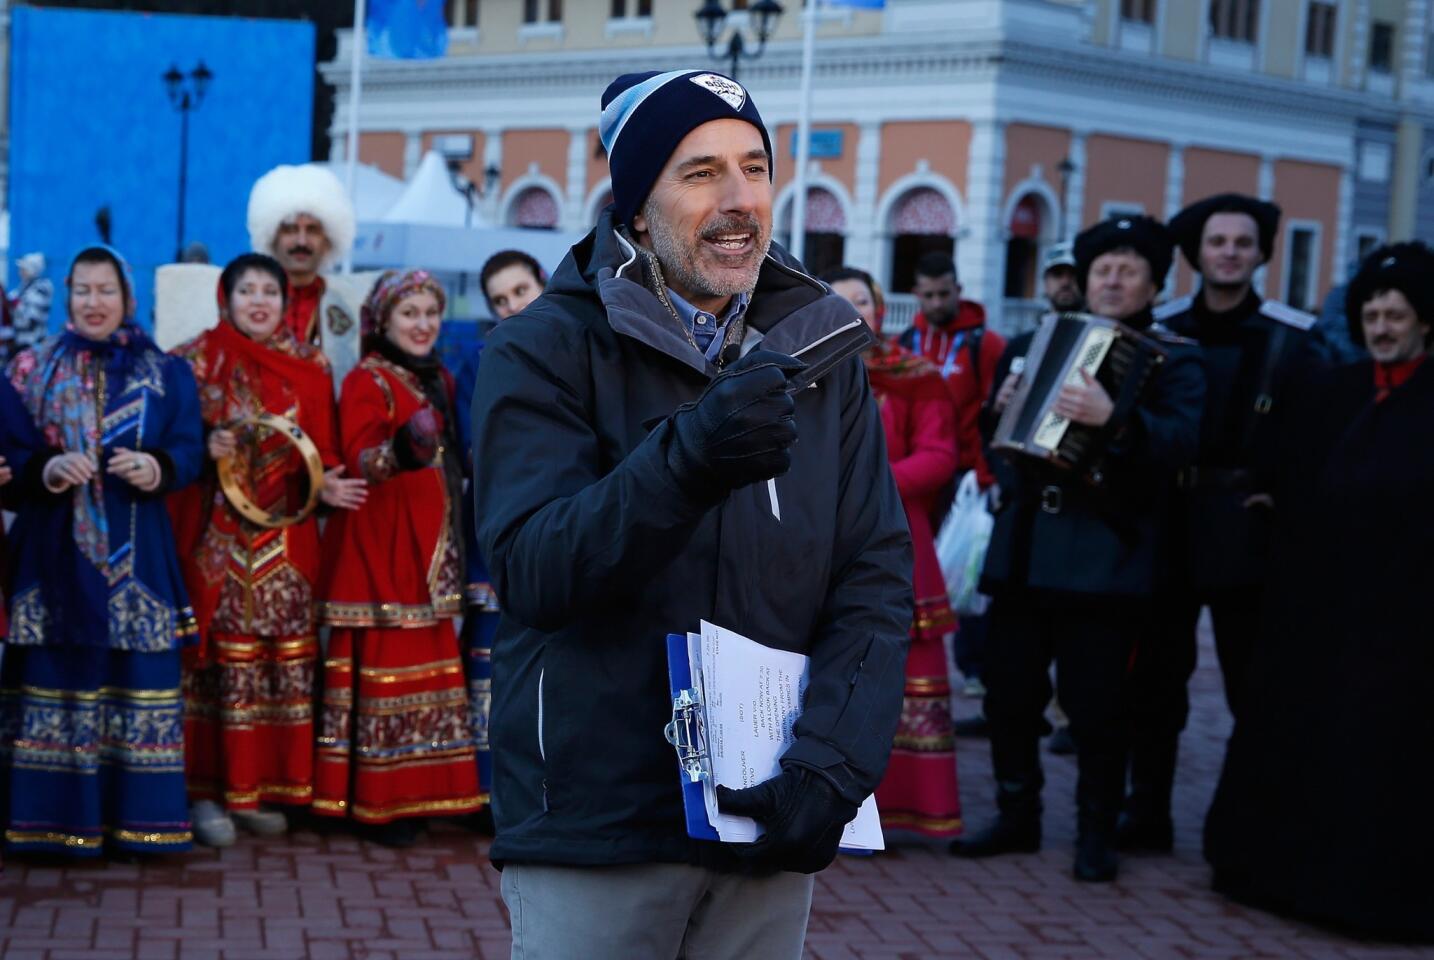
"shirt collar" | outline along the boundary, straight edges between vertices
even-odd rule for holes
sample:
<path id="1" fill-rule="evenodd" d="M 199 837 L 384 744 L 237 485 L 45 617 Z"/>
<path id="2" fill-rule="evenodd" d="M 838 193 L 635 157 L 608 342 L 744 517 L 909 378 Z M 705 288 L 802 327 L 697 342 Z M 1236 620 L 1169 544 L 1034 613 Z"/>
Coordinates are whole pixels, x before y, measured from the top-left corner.
<path id="1" fill-rule="evenodd" d="M 713 314 L 696 307 L 683 298 L 668 286 L 667 293 L 682 322 L 690 328 L 695 324 L 698 317 L 704 317 L 715 324 L 721 326 L 744 315 L 751 299 L 749 293 L 743 292 L 735 295 L 724 317 L 720 320 Z"/>
<path id="2" fill-rule="evenodd" d="M 734 296 L 724 316 L 720 319 L 708 311 L 701 310 L 684 299 L 668 286 L 666 292 L 680 320 L 689 332 L 694 332 L 699 316 L 714 325 L 714 330 L 720 333 L 729 323 L 742 318 L 750 305 L 751 295 L 746 292 L 740 292 Z M 715 336 L 707 352 L 708 359 L 712 359 L 721 351 L 723 337 Z"/>

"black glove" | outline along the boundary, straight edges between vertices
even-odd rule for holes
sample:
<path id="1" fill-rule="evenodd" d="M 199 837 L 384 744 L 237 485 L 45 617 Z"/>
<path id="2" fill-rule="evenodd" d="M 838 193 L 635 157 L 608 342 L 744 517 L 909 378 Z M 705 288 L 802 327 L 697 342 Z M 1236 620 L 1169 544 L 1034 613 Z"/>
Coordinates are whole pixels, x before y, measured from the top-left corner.
<path id="1" fill-rule="evenodd" d="M 800 360 L 771 351 L 754 350 L 717 376 L 696 400 L 679 408 L 672 416 L 673 433 L 666 458 L 675 477 L 683 487 L 717 500 L 731 490 L 782 475 L 791 468 L 790 446 L 795 442 L 794 401 L 786 390 L 788 376 L 806 366 Z"/>
<path id="2" fill-rule="evenodd" d="M 779 775 L 749 788 L 737 790 L 717 785 L 717 803 L 722 813 L 751 817 L 765 827 L 766 834 L 753 844 L 732 844 L 733 851 L 745 859 L 764 861 L 776 869 L 804 873 L 815 873 L 827 867 L 834 860 L 845 826 L 857 816 L 858 808 L 841 797 L 826 779 L 806 768 L 794 764 L 784 767 Z"/>
<path id="3" fill-rule="evenodd" d="M 431 407 L 425 406 L 417 410 L 395 434 L 393 445 L 396 459 L 403 470 L 423 469 L 431 464 L 436 455 L 441 441 L 443 427 L 441 415 Z"/>

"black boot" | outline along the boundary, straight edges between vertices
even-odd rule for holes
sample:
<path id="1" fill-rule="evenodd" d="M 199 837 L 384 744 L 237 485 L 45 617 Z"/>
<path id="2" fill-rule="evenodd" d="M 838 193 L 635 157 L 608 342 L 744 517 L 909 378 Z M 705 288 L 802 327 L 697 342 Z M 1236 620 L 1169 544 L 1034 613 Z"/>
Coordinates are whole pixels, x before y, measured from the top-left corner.
<path id="1" fill-rule="evenodd" d="M 1054 728 L 1048 742 L 1048 750 L 1053 754 L 1067 756 L 1076 754 L 1076 744 L 1069 724 Z"/>
<path id="2" fill-rule="evenodd" d="M 1118 869 L 1118 858 L 1115 848 L 1113 827 L 1105 824 L 1086 823 L 1083 819 L 1079 831 L 1073 871 L 1076 880 L 1087 882 L 1110 882 L 1116 879 Z"/>
<path id="3" fill-rule="evenodd" d="M 949 848 L 951 855 L 964 858 L 978 859 L 1009 853 L 1027 853 L 1039 851 L 1042 842 L 1041 807 L 1040 797 L 1041 779 L 1038 771 L 1034 779 L 998 782 L 998 816 L 992 824 L 974 833 L 953 840 Z"/>
<path id="4" fill-rule="evenodd" d="M 1085 882 L 1109 882 L 1115 880 L 1118 870 L 1118 858 L 1116 852 L 1116 825 L 1124 783 L 1126 765 L 1124 751 L 1119 749 L 1093 750 L 1078 743 L 1079 778 L 1077 788 L 1077 816 L 1078 832 L 1073 872 L 1076 879 Z"/>
<path id="5" fill-rule="evenodd" d="M 1177 741 L 1172 740 L 1167 743 L 1141 745 L 1131 753 L 1131 790 L 1119 820 L 1116 842 L 1120 850 L 1168 853 L 1173 850 L 1173 823 L 1170 808 L 1177 753 Z"/>
<path id="6" fill-rule="evenodd" d="M 421 835 L 425 824 L 424 818 L 402 818 L 371 827 L 370 839 L 383 846 L 393 849 L 406 849 L 414 846 Z"/>

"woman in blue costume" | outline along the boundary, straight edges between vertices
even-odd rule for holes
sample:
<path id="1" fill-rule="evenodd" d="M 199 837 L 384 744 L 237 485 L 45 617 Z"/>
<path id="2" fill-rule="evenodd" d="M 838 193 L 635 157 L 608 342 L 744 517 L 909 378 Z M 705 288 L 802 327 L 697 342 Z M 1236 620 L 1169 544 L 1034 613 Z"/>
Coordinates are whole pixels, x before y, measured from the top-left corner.
<path id="1" fill-rule="evenodd" d="M 488 735 L 491 694 L 491 650 L 499 619 L 499 608 L 477 540 L 473 498 L 471 489 L 465 503 L 464 524 L 466 575 L 464 618 L 461 640 L 468 684 L 471 720 L 476 742 L 480 792 L 485 808 L 470 821 L 477 830 L 490 836 L 494 832 L 490 801 L 491 759 Z M 548 277 L 540 262 L 523 251 L 510 249 L 497 252 L 486 261 L 480 273 L 480 285 L 491 315 L 499 322 L 516 315 L 543 293 Z M 468 477 L 473 477 L 476 470 L 472 446 L 471 400 L 475 389 L 483 344 L 481 340 L 468 362 L 456 366 L 459 427 Z"/>
<path id="2" fill-rule="evenodd" d="M 470 714 L 476 747 L 480 795 L 485 808 L 472 817 L 472 826 L 480 832 L 489 835 L 494 833 L 491 809 L 491 755 L 488 737 L 488 723 L 491 700 L 491 649 L 499 618 L 498 602 L 490 583 L 487 569 L 477 544 L 472 491 L 465 499 L 464 517 L 465 561 L 464 617 L 460 642 L 463 651 L 469 698 Z M 476 384 L 481 346 L 459 373 L 457 384 L 457 409 L 466 468 L 470 478 L 474 469 L 472 443 L 471 400 Z"/>
<path id="3" fill-rule="evenodd" d="M 29 472 L 32 455 L 41 445 L 40 439 L 19 394 L 7 379 L 0 378 L 0 501 L 6 510 L 18 510 L 21 491 L 35 481 Z M 4 547 L 5 536 L 0 531 L 0 583 L 9 579 L 5 575 L 8 552 Z M 0 638 L 8 631 L 8 620 L 0 597 Z"/>
<path id="4" fill-rule="evenodd" d="M 67 278 L 69 324 L 64 332 L 15 357 L 7 372 L 41 438 L 21 481 L 19 516 L 14 526 L 9 629 L 0 685 L 0 808 L 7 849 L 96 857 L 108 843 L 115 850 L 151 853 L 187 850 L 191 844 L 184 778 L 179 648 L 195 633 L 163 495 L 194 480 L 203 458 L 203 439 L 195 383 L 186 363 L 163 353 L 133 321 L 134 297 L 128 266 L 116 250 L 96 246 L 77 254 Z"/>

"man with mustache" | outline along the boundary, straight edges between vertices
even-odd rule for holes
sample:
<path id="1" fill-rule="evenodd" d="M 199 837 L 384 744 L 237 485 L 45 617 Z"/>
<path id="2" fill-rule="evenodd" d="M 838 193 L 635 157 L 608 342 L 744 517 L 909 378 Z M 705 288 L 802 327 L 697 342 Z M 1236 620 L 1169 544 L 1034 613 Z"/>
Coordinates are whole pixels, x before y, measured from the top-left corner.
<path id="1" fill-rule="evenodd" d="M 746 88 L 719 73 L 683 70 L 620 76 L 603 94 L 599 131 L 610 161 L 615 201 L 558 267 L 542 297 L 497 326 L 487 342 L 473 405 L 477 532 L 502 613 L 493 647 L 492 751 L 497 834 L 491 852 L 513 920 L 514 956 L 603 960 L 801 956 L 815 873 L 832 862 L 843 829 L 882 777 L 901 710 L 907 637 L 913 611 L 910 540 L 860 354 L 873 338 L 855 310 L 772 243 L 772 152 L 765 126 Z M 701 619 L 810 659 L 805 698 L 777 776 L 742 790 L 717 786 L 722 811 L 755 818 L 766 834 L 754 844 L 723 844 L 687 836 L 675 755 L 661 735 L 672 714 L 664 636 L 696 630 Z"/>
<path id="2" fill-rule="evenodd" d="M 1127 850 L 1171 851 L 1174 838 L 1170 807 L 1179 736 L 1188 715 L 1187 683 L 1196 665 L 1196 632 L 1202 607 L 1209 605 L 1229 708 L 1238 713 L 1249 659 L 1256 641 L 1263 588 L 1268 566 L 1271 503 L 1267 488 L 1269 462 L 1275 450 L 1275 415 L 1288 384 L 1305 368 L 1322 363 L 1314 316 L 1260 296 L 1253 286 L 1255 274 L 1271 255 L 1282 211 L 1276 205 L 1250 196 L 1227 193 L 1206 198 L 1185 208 L 1170 221 L 1170 229 L 1187 262 L 1202 278 L 1197 292 L 1160 307 L 1156 315 L 1171 331 L 1200 343 L 1208 382 L 1198 459 L 1179 473 L 1171 523 L 1179 544 L 1161 631 L 1138 649 L 1132 677 L 1131 784 L 1120 826 L 1119 845 Z"/>
<path id="3" fill-rule="evenodd" d="M 1005 501 L 998 510 L 982 577 L 982 590 L 992 597 L 984 711 L 989 722 L 998 814 L 992 826 L 952 842 L 952 854 L 970 859 L 1040 849 L 1043 777 L 1038 745 L 1052 691 L 1048 667 L 1056 663 L 1061 705 L 1070 720 L 1078 760 L 1076 880 L 1111 882 L 1118 872 L 1115 833 L 1125 780 L 1128 733 L 1126 728 L 1127 670 L 1133 652 L 1149 638 L 1166 550 L 1166 503 L 1173 473 L 1194 459 L 1205 384 L 1195 347 L 1154 326 L 1151 309 L 1174 255 L 1165 226 L 1146 216 L 1113 217 L 1084 231 L 1075 238 L 1074 255 L 1091 313 L 1119 321 L 1156 339 L 1166 355 L 1139 391 L 1110 391 L 1091 375 L 1061 386 L 1053 410 L 1068 420 L 1096 430 L 1097 457 L 1077 471 L 1024 455 L 1000 469 Z M 1022 371 L 1033 334 L 1014 337 L 997 369 L 999 388 L 990 408 L 994 416 L 1012 401 Z"/>
<path id="4" fill-rule="evenodd" d="M 320 345 L 331 363 L 336 388 L 359 358 L 358 304 L 351 301 L 347 292 L 326 281 L 320 273 L 341 261 L 351 247 L 357 230 L 354 211 L 344 188 L 335 175 L 318 164 L 279 165 L 255 181 L 249 200 L 247 220 L 253 250 L 271 255 L 285 268 L 289 283 L 285 322 L 301 342 Z"/>
<path id="5" fill-rule="evenodd" d="M 1348 287 L 1344 307 L 1353 341 L 1369 349 L 1370 359 L 1316 372 L 1281 395 L 1279 448 L 1271 481 L 1276 521 L 1265 614 L 1220 782 L 1206 823 L 1205 846 L 1216 888 L 1238 899 L 1383 939 L 1434 941 L 1434 820 L 1434 772 L 1426 761 L 1434 736 L 1434 646 L 1430 642 L 1430 585 L 1434 578 L 1434 395 L 1434 253 L 1422 243 L 1398 243 L 1370 252 Z"/>

